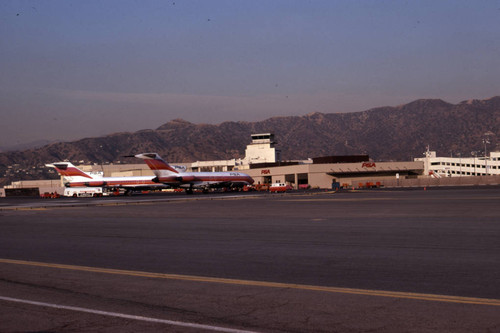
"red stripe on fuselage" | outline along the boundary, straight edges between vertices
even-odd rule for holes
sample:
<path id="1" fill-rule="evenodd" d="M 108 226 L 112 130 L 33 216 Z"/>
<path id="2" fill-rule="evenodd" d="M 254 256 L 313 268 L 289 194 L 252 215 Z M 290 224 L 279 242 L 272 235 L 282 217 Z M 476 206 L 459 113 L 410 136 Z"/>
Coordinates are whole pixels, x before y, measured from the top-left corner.
<path id="1" fill-rule="evenodd" d="M 103 180 L 105 181 L 75 182 L 70 182 L 69 187 L 109 187 L 132 186 L 136 185 L 140 186 L 142 185 L 147 186 L 157 186 L 162 184 L 155 183 L 151 180 L 109 180 L 111 181 Z"/>
<path id="2" fill-rule="evenodd" d="M 191 174 L 184 176 L 180 173 L 179 176 L 164 177 L 160 177 L 159 181 L 163 183 L 180 183 L 203 182 L 245 182 L 253 185 L 254 180 L 248 176 L 238 176 L 218 175 L 206 176 L 208 175 L 199 176 Z"/>

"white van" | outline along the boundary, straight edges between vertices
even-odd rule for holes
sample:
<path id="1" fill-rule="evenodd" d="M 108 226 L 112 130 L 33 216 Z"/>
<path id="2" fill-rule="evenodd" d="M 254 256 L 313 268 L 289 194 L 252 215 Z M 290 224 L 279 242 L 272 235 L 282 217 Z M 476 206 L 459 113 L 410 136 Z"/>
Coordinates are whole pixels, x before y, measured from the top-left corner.
<path id="1" fill-rule="evenodd" d="M 73 187 L 75 188 L 68 187 L 70 188 L 65 188 L 63 196 L 68 197 L 99 197 L 105 195 L 107 195 L 103 192 L 103 188 L 99 187 Z"/>

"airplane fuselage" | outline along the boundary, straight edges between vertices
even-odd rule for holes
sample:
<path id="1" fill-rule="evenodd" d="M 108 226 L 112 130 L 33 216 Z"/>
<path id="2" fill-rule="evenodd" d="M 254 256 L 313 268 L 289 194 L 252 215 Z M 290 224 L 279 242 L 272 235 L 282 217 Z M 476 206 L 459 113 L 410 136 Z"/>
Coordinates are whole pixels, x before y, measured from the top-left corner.
<path id="1" fill-rule="evenodd" d="M 67 187 L 129 187 L 146 186 L 150 186 L 154 187 L 163 185 L 157 182 L 153 181 L 154 177 L 149 175 L 148 177 L 108 177 L 88 179 L 74 180 L 66 182 L 65 185 Z"/>
<path id="2" fill-rule="evenodd" d="M 171 174 L 158 177 L 159 182 L 173 186 L 184 187 L 203 187 L 213 186 L 225 187 L 223 186 L 240 187 L 246 185 L 250 185 L 254 182 L 252 178 L 245 174 L 237 172 L 180 172 L 182 173 Z"/>

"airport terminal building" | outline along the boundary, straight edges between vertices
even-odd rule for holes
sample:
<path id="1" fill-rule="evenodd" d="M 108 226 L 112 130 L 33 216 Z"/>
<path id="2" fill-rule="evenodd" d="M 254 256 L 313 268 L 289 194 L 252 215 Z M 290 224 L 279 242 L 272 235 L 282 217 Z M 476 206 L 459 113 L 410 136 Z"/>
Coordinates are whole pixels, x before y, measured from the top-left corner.
<path id="1" fill-rule="evenodd" d="M 331 188 L 333 183 L 338 183 L 344 187 L 360 187 L 383 186 L 385 182 L 405 178 L 416 178 L 424 174 L 424 166 L 422 161 L 404 162 L 375 162 L 370 160 L 368 155 L 334 156 L 319 157 L 306 160 L 286 161 L 280 161 L 280 152 L 276 147 L 274 134 L 270 133 L 251 134 L 252 142 L 246 147 L 244 159 L 235 160 L 203 162 L 196 162 L 187 167 L 194 171 L 226 171 L 237 170 L 247 173 L 254 179 L 256 184 L 285 183 L 295 189 L 308 187 L 315 188 Z"/>
<path id="2" fill-rule="evenodd" d="M 424 158 L 417 158 L 413 161 L 389 162 L 371 160 L 368 155 L 326 156 L 303 160 L 282 161 L 272 133 L 251 134 L 251 142 L 247 145 L 244 158 L 213 161 L 198 161 L 190 163 L 173 163 L 185 166 L 187 171 L 201 172 L 232 171 L 239 171 L 249 174 L 254 180 L 256 185 L 263 184 L 284 183 L 295 189 L 315 188 L 328 189 L 333 187 L 354 188 L 407 186 L 458 185 L 497 184 L 498 179 L 492 175 L 500 175 L 500 152 L 491 152 L 489 158 L 457 158 L 436 157 L 436 153 L 427 151 Z M 154 176 L 145 163 L 133 164 L 83 165 L 77 166 L 85 172 L 97 172 L 107 177 Z M 14 192 L 18 189 L 31 188 L 42 193 L 56 191 L 61 194 L 64 189 L 62 180 L 41 180 L 37 181 L 19 181 L 6 186 L 5 190 Z"/>
<path id="3" fill-rule="evenodd" d="M 500 175 L 500 152 L 490 152 L 489 156 L 480 156 L 476 155 L 468 157 L 457 156 L 455 157 L 437 157 L 436 152 L 427 150 L 424 154 L 425 157 L 421 158 L 416 158 L 415 161 L 422 161 L 424 165 L 425 174 L 435 178 L 452 177 L 481 176 Z"/>
<path id="4" fill-rule="evenodd" d="M 319 157 L 306 160 L 280 161 L 280 151 L 276 147 L 276 142 L 272 133 L 251 134 L 251 142 L 247 145 L 244 158 L 214 161 L 198 161 L 191 163 L 173 163 L 185 166 L 188 171 L 200 172 L 233 171 L 239 171 L 249 174 L 257 184 L 285 183 L 295 189 L 306 188 L 314 188 L 331 189 L 333 185 L 348 188 L 357 188 L 383 186 L 388 186 L 397 182 L 401 179 L 416 178 L 424 174 L 424 162 L 420 161 L 400 162 L 377 162 L 370 160 L 369 155 L 339 156 L 331 156 Z M 77 167 L 86 172 L 100 173 L 107 177 L 153 176 L 152 172 L 144 162 L 137 164 L 81 165 Z M 17 189 L 36 188 L 40 193 L 49 192 L 55 192 L 62 193 L 64 189 L 63 180 L 47 180 L 43 181 L 23 181 L 15 182 L 4 189 L 13 192 Z"/>

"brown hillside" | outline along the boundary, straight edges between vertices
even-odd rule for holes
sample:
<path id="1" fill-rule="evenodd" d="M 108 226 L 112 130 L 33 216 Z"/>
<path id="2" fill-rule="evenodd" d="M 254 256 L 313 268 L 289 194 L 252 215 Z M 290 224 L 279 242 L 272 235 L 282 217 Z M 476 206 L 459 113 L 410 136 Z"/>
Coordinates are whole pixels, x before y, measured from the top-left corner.
<path id="1" fill-rule="evenodd" d="M 407 160 L 421 156 L 427 144 L 440 155 L 460 154 L 470 157 L 471 151 L 484 151 L 482 140 L 485 132 L 491 132 L 489 150 L 495 149 L 500 132 L 500 96 L 485 100 L 472 100 L 453 105 L 440 100 L 418 100 L 401 106 L 376 108 L 361 112 L 332 114 L 314 113 L 302 116 L 270 118 L 260 122 L 225 122 L 217 125 L 195 124 L 179 119 L 173 120 L 153 130 L 145 130 L 132 133 L 117 133 L 102 137 L 81 139 L 73 142 L 52 143 L 41 148 L 0 154 L 0 171 L 3 175 L 7 167 L 16 164 L 18 169 L 43 168 L 43 164 L 61 160 L 93 162 L 98 163 L 125 161 L 121 156 L 144 152 L 157 152 L 169 161 L 184 162 L 224 159 L 243 157 L 245 148 L 250 141 L 250 133 L 274 132 L 284 160 L 331 155 L 368 154 L 375 160 Z M 28 179 L 42 175 L 31 176 L 23 172 L 18 175 L 19 179 Z M 3 183 L 16 178 L 9 176 Z M 137 162 L 129 159 L 125 162 Z"/>

